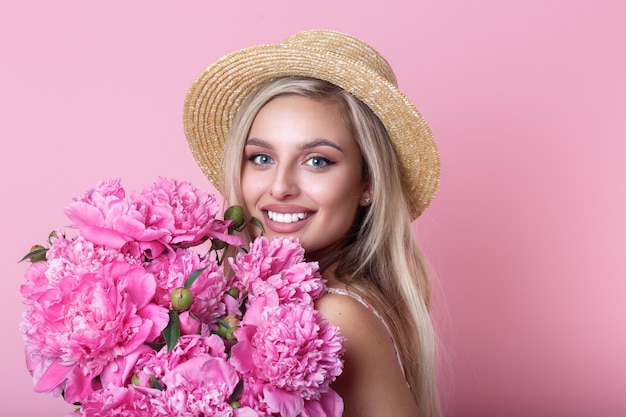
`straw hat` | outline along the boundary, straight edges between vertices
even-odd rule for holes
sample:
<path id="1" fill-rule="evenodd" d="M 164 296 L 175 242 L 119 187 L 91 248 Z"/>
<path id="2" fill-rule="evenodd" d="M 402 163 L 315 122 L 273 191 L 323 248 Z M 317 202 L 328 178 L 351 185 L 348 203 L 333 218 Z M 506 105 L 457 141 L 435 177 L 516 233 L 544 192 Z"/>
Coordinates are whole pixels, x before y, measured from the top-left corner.
<path id="1" fill-rule="evenodd" d="M 413 104 L 399 91 L 394 73 L 385 59 L 370 46 L 351 36 L 333 31 L 313 30 L 297 33 L 281 43 L 255 46 L 237 51 L 223 57 L 204 70 L 193 83 L 187 94 L 184 107 L 184 130 L 193 155 L 204 173 L 216 187 L 220 188 L 221 168 L 225 142 L 233 120 L 241 104 L 248 94 L 258 86 L 273 79 L 289 76 L 307 77 L 321 79 L 345 89 L 369 106 L 383 123 L 399 156 L 403 182 L 412 217 L 417 218 L 429 205 L 438 188 L 440 173 L 439 155 L 429 127 Z"/>

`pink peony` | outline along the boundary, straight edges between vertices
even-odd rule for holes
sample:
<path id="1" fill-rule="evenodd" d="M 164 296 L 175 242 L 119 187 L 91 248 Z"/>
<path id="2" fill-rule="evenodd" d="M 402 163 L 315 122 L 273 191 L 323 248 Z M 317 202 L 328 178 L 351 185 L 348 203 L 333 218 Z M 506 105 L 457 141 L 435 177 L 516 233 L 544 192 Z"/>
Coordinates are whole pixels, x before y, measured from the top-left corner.
<path id="1" fill-rule="evenodd" d="M 275 289 L 281 302 L 299 302 L 310 303 L 324 293 L 324 281 L 319 273 L 317 263 L 304 262 L 304 250 L 295 238 L 276 238 L 271 241 L 264 237 L 259 237 L 252 242 L 248 253 L 239 253 L 234 260 L 230 257 L 229 262 L 234 272 L 248 291 L 251 297 L 264 296 L 271 288 Z"/>
<path id="2" fill-rule="evenodd" d="M 152 398 L 163 395 L 158 391 L 147 392 L 133 386 L 123 387 L 113 385 L 104 389 L 95 391 L 88 396 L 81 406 L 80 411 L 74 412 L 67 415 L 67 417 L 143 417 L 155 415 L 153 407 L 151 404 Z"/>
<path id="3" fill-rule="evenodd" d="M 139 262 L 127 257 L 117 251 L 98 246 L 80 236 L 76 236 L 71 239 L 67 239 L 59 232 L 59 237 L 52 239 L 51 246 L 46 253 L 47 261 L 36 262 L 30 266 L 25 275 L 28 282 L 21 287 L 21 292 L 27 305 L 31 304 L 45 291 L 50 287 L 56 287 L 65 277 L 77 277 L 84 273 L 96 272 L 105 265 L 113 262 L 126 260 L 131 263 Z"/>
<path id="4" fill-rule="evenodd" d="M 145 244 L 152 254 L 157 255 L 165 248 L 161 242 L 167 234 L 166 230 L 146 227 L 146 214 L 139 210 L 134 202 L 124 197 L 125 193 L 118 179 L 99 182 L 96 187 L 79 197 L 65 209 L 65 213 L 72 222 L 74 227 L 78 227 L 82 236 L 96 244 L 119 250 L 127 243 L 133 241 Z"/>
<path id="5" fill-rule="evenodd" d="M 282 304 L 277 306 L 266 306 L 258 319 L 249 320 L 245 317 L 241 327 L 235 333 L 239 342 L 232 348 L 231 364 L 242 374 L 251 376 L 258 383 L 266 383 L 263 389 L 264 399 L 272 412 L 295 416 L 301 413 L 306 400 L 319 401 L 323 393 L 330 390 L 329 386 L 343 370 L 341 356 L 344 351 L 343 339 L 338 332 L 338 328 L 323 320 L 321 314 L 310 305 L 296 304 Z M 255 310 L 247 311 L 246 316 Z"/>
<path id="6" fill-rule="evenodd" d="M 197 356 L 210 356 L 226 360 L 227 356 L 224 343 L 222 339 L 215 335 L 206 336 L 194 335 L 181 336 L 173 350 L 170 353 L 165 346 L 156 353 L 153 349 L 152 352 L 142 356 L 137 360 L 133 370 L 133 383 L 143 387 L 154 388 L 154 384 L 153 377 L 157 382 L 161 381 L 164 376 L 181 364 Z"/>
<path id="7" fill-rule="evenodd" d="M 239 381 L 238 375 L 225 359 L 213 357 L 209 355 L 198 355 L 179 365 L 166 374 L 162 379 L 165 389 L 162 396 L 153 402 L 156 409 L 156 414 L 175 417 L 199 417 L 218 416 L 229 417 L 234 415 L 245 416 L 257 416 L 248 406 L 235 410 L 231 405 L 231 397 Z"/>
<path id="8" fill-rule="evenodd" d="M 276 274 L 268 277 L 267 282 L 275 288 L 278 293 L 280 300 L 286 302 L 301 302 L 309 304 L 322 295 L 325 289 L 324 282 L 318 271 L 318 267 L 317 263 L 312 263 L 300 262 L 287 269 L 281 274 Z"/>
<path id="9" fill-rule="evenodd" d="M 166 347 L 163 347 L 155 356 L 153 361 L 146 364 L 146 368 L 152 368 L 154 376 L 161 377 L 175 368 L 179 365 L 197 356 L 204 356 L 206 355 L 226 360 L 227 356 L 225 349 L 224 341 L 217 335 L 204 336 L 198 335 L 186 335 L 181 336 L 177 344 L 171 352 L 168 352 Z"/>
<path id="10" fill-rule="evenodd" d="M 100 374 L 106 366 L 121 356 L 129 355 L 143 344 L 152 333 L 154 324 L 163 322 L 167 315 L 167 311 L 150 308 L 149 304 L 156 288 L 154 277 L 139 266 L 118 261 L 104 266 L 98 273 L 83 273 L 77 276 L 67 276 L 62 278 L 56 287 L 52 287 L 42 293 L 25 314 L 21 326 L 26 339 L 27 364 L 35 380 L 35 392 L 56 392 L 65 385 L 65 397 L 68 402 L 81 401 L 91 390 L 91 380 Z"/>
<path id="11" fill-rule="evenodd" d="M 48 280 L 45 274 L 47 267 L 47 262 L 43 261 L 39 261 L 30 265 L 26 271 L 24 276 L 28 282 L 20 286 L 20 291 L 22 295 L 24 304 L 29 306 L 33 305 L 42 294 L 44 292 L 48 290 L 49 286 Z"/>
<path id="12" fill-rule="evenodd" d="M 193 186 L 188 182 L 174 180 L 160 177 L 156 182 L 148 186 L 139 194 L 133 194 L 134 199 L 144 203 L 147 226 L 160 230 L 167 230 L 169 237 L 168 244 L 186 246 L 195 246 L 210 238 L 217 238 L 238 246 L 244 243 L 240 238 L 228 234 L 228 227 L 232 222 L 217 219 L 219 206 L 214 196 Z"/>

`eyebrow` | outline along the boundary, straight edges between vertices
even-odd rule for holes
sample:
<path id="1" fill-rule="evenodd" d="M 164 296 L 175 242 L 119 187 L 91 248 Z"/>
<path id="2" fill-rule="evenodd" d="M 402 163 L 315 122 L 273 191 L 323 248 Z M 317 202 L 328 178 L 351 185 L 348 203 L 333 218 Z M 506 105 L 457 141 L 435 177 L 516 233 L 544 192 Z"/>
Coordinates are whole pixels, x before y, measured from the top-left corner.
<path id="1" fill-rule="evenodd" d="M 326 146 L 334 148 L 343 153 L 343 149 L 335 143 L 327 139 L 319 138 L 303 144 L 298 147 L 299 150 L 305 150 L 314 148 L 322 146 Z M 251 145 L 252 146 L 257 146 L 268 149 L 272 149 L 271 144 L 264 140 L 257 138 L 249 138 L 246 142 L 245 146 Z"/>

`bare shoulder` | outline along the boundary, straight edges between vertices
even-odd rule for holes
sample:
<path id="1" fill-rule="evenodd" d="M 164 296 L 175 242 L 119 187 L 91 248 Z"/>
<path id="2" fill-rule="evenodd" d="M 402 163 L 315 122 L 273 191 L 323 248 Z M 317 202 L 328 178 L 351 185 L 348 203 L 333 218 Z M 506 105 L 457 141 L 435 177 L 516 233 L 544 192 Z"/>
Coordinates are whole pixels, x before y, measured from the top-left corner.
<path id="1" fill-rule="evenodd" d="M 341 333 L 346 339 L 346 352 L 344 356 L 344 371 L 332 386 L 344 399 L 345 409 L 344 416 L 357 416 L 361 417 L 387 415 L 414 417 L 417 413 L 417 407 L 407 384 L 390 334 L 381 320 L 363 304 L 350 296 L 330 293 L 325 295 L 316 301 L 316 307 L 326 320 L 339 327 Z"/>
<path id="2" fill-rule="evenodd" d="M 329 293 L 316 301 L 316 308 L 326 319 L 340 329 L 342 336 L 346 338 L 346 347 L 350 354 L 350 358 L 366 360 L 377 357 L 376 363 L 380 364 L 381 359 L 390 366 L 395 365 L 401 371 L 397 358 L 391 335 L 381 320 L 363 304 L 351 296 Z M 361 363 L 362 366 L 368 363 Z"/>
<path id="3" fill-rule="evenodd" d="M 377 328 L 380 320 L 361 303 L 356 299 L 348 295 L 328 293 L 316 301 L 316 308 L 327 320 L 340 327 L 353 324 L 359 324 L 358 328 L 352 330 L 358 331 L 365 324 L 369 324 Z M 352 336 L 359 336 L 357 334 Z"/>

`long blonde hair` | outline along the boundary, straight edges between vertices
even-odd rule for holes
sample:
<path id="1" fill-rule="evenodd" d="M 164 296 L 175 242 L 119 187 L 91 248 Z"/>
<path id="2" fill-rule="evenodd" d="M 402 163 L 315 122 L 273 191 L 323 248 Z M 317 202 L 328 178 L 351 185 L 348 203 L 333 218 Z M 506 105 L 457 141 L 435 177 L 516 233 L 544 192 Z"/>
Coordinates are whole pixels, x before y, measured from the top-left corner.
<path id="1" fill-rule="evenodd" d="M 441 415 L 435 382 L 436 348 L 435 335 L 430 316 L 430 287 L 426 262 L 414 239 L 411 227 L 411 219 L 402 185 L 397 155 L 382 123 L 370 109 L 351 94 L 332 84 L 320 80 L 296 77 L 275 79 L 261 86 L 246 98 L 233 122 L 226 145 L 223 162 L 223 178 L 221 187 L 229 204 L 244 205 L 240 182 L 243 150 L 250 128 L 258 111 L 270 100 L 280 95 L 294 94 L 335 101 L 342 104 L 345 111 L 344 118 L 361 150 L 364 164 L 364 177 L 369 183 L 372 196 L 372 205 L 362 209 L 353 228 L 353 237 L 348 244 L 325 259 L 318 260 L 322 269 L 332 264 L 338 265 L 335 271 L 336 278 L 364 293 L 382 314 L 393 333 L 404 368 L 406 378 L 424 417 L 436 417 Z"/>

